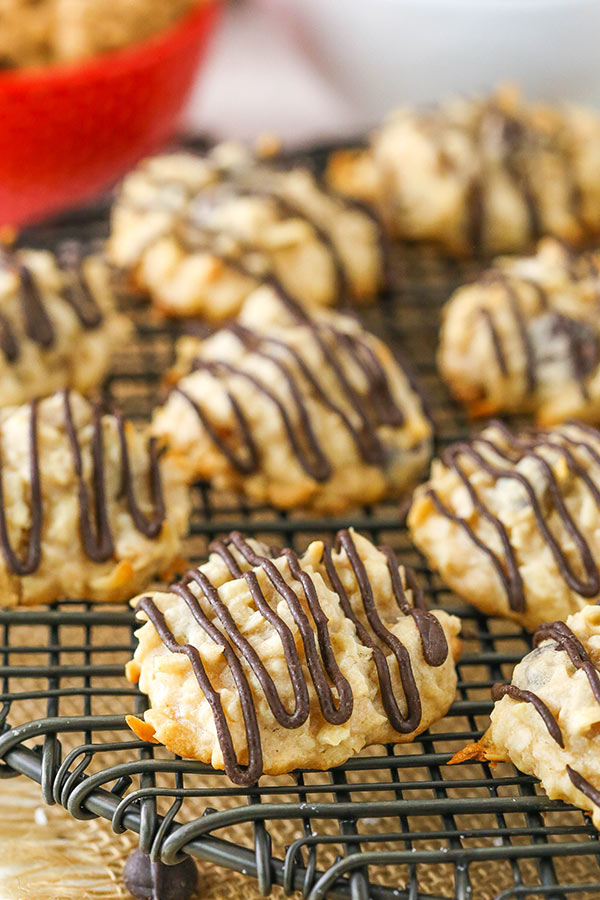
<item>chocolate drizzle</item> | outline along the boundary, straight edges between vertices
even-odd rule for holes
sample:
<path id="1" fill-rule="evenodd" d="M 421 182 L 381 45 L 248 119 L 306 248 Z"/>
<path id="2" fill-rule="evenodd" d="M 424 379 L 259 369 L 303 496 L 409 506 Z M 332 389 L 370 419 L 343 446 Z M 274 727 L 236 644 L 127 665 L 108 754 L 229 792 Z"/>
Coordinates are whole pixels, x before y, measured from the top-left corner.
<path id="1" fill-rule="evenodd" d="M 179 384 L 173 389 L 185 398 L 197 414 L 211 439 L 233 467 L 242 474 L 250 474 L 260 469 L 260 457 L 248 417 L 233 388 L 236 379 L 246 381 L 271 402 L 277 411 L 292 452 L 305 472 L 318 483 L 331 478 L 332 465 L 315 432 L 305 396 L 334 412 L 351 437 L 362 459 L 368 464 L 383 466 L 387 460 L 385 448 L 377 433 L 382 426 L 400 427 L 404 421 L 404 415 L 395 398 L 386 372 L 366 337 L 345 332 L 327 323 L 321 323 L 302 312 L 299 323 L 308 329 L 308 337 L 316 343 L 320 351 L 323 365 L 329 369 L 351 413 L 346 411 L 323 387 L 320 373 L 311 368 L 299 351 L 282 338 L 254 331 L 238 323 L 226 325 L 247 351 L 271 362 L 281 374 L 290 396 L 289 409 L 263 376 L 252 374 L 248 369 L 223 361 L 198 358 L 193 362 L 192 370 L 203 370 L 222 382 L 237 426 L 237 439 L 243 448 L 243 453 L 237 453 L 215 428 L 200 402 Z M 348 361 L 360 371 L 366 383 L 366 390 L 359 393 L 346 373 Z"/>
<path id="2" fill-rule="evenodd" d="M 493 98 L 481 110 L 472 138 L 478 156 L 481 161 L 478 173 L 472 177 L 466 188 L 467 230 L 472 249 L 475 254 L 481 254 L 485 247 L 486 217 L 486 183 L 488 172 L 488 143 L 491 150 L 491 167 L 500 165 L 523 200 L 528 219 L 528 240 L 537 240 L 544 232 L 546 224 L 531 167 L 538 154 L 550 152 L 560 159 L 562 174 L 567 183 L 570 215 L 581 225 L 581 189 L 573 173 L 573 161 L 561 146 L 560 137 L 540 134 L 532 127 L 507 112 Z"/>
<path id="3" fill-rule="evenodd" d="M 269 253 L 257 243 L 242 239 L 233 232 L 224 231 L 222 225 L 212 230 L 205 213 L 213 210 L 222 199 L 249 198 L 262 198 L 272 203 L 281 219 L 298 219 L 309 225 L 318 240 L 327 250 L 333 266 L 336 285 L 336 297 L 338 305 L 346 305 L 352 298 L 352 285 L 345 262 L 332 232 L 315 218 L 303 204 L 289 196 L 283 185 L 278 187 L 277 177 L 282 170 L 278 166 L 234 168 L 215 166 L 214 175 L 218 180 L 196 190 L 172 180 L 159 178 L 146 169 L 147 176 L 156 188 L 166 188 L 176 186 L 184 190 L 191 208 L 175 227 L 178 239 L 189 250 L 203 249 L 238 271 L 245 270 L 244 256 L 258 252 L 268 259 Z M 319 180 L 315 179 L 316 188 L 344 209 L 359 212 L 375 226 L 382 270 L 387 271 L 387 248 L 382 226 L 375 214 L 357 202 L 334 192 Z M 227 234 L 240 248 L 241 258 L 220 252 L 217 246 L 217 239 Z M 162 208 L 164 201 L 159 195 L 151 205 L 152 210 Z M 272 269 L 267 273 L 261 273 L 260 282 L 270 277 L 278 280 Z M 134 207 L 146 211 L 148 206 Z M 257 277 L 247 270 L 243 274 Z"/>
<path id="4" fill-rule="evenodd" d="M 584 467 L 569 448 L 573 447 L 590 454 L 596 463 L 600 463 L 600 457 L 591 442 L 592 437 L 600 440 L 600 434 L 587 426 L 576 423 L 569 424 L 583 435 L 580 440 L 567 434 L 558 433 L 554 440 L 552 432 L 532 431 L 516 437 L 499 421 L 492 424 L 500 435 L 501 443 L 489 437 L 476 437 L 470 442 L 458 443 L 447 448 L 442 455 L 443 463 L 455 472 L 467 491 L 476 512 L 492 526 L 500 541 L 502 553 L 498 554 L 479 537 L 467 519 L 456 514 L 444 504 L 433 488 L 427 492 L 438 513 L 458 525 L 475 545 L 489 558 L 504 588 L 511 610 L 522 613 L 525 609 L 524 588 L 517 557 L 506 528 L 500 519 L 491 511 L 482 494 L 478 493 L 460 460 L 467 459 L 474 463 L 476 471 L 483 471 L 496 480 L 505 479 L 519 484 L 531 509 L 538 531 L 553 557 L 560 575 L 571 590 L 583 597 L 592 598 L 600 594 L 600 572 L 590 544 L 574 520 L 563 498 L 561 486 L 548 461 L 539 451 L 544 447 L 561 455 L 572 479 L 580 482 L 590 494 L 595 504 L 600 508 L 600 491 Z M 569 558 L 561 547 L 561 538 L 555 535 L 548 524 L 551 514 L 555 515 L 577 551 L 582 574 L 578 574 Z M 533 460 L 544 481 L 543 503 L 532 482 L 516 465 L 526 458 Z M 497 465 L 482 453 L 485 448 L 499 459 Z"/>
<path id="5" fill-rule="evenodd" d="M 508 696 L 512 699 L 521 702 L 530 703 L 536 710 L 542 719 L 548 731 L 551 736 L 561 748 L 564 748 L 564 739 L 560 728 L 552 713 L 546 704 L 534 693 L 528 690 L 524 690 L 513 684 L 495 684 L 492 689 L 492 698 L 495 702 L 499 700 L 504 696 Z"/>
<path id="6" fill-rule="evenodd" d="M 56 341 L 56 329 L 48 312 L 33 271 L 18 261 L 16 255 L 5 249 L 1 254 L 0 265 L 14 271 L 18 279 L 18 289 L 24 330 L 27 338 L 45 350 L 52 348 Z M 79 258 L 75 259 L 74 250 L 66 250 L 59 260 L 65 264 L 63 271 L 66 283 L 59 297 L 70 306 L 84 329 L 91 330 L 99 327 L 103 320 L 103 315 L 87 283 Z M 6 314 L 0 314 L 0 347 L 8 364 L 16 362 L 20 355 L 19 337 L 14 325 Z"/>
<path id="7" fill-rule="evenodd" d="M 69 391 L 63 391 L 64 427 L 72 458 L 77 484 L 79 512 L 79 531 L 84 552 L 93 562 L 104 562 L 114 554 L 114 544 L 110 522 L 109 506 L 106 490 L 106 470 L 104 456 L 103 417 L 106 413 L 99 404 L 94 407 L 92 422 L 93 432 L 91 442 L 92 470 L 91 491 L 85 477 L 81 446 L 73 416 Z M 28 541 L 28 549 L 24 560 L 18 559 L 11 545 L 6 518 L 3 482 L 0 459 L 0 545 L 8 571 L 14 575 L 22 576 L 31 574 L 39 568 L 42 556 L 42 536 L 44 509 L 41 483 L 42 479 L 38 439 L 38 400 L 30 403 L 30 421 L 29 438 L 30 446 L 31 522 Z M 126 435 L 126 427 L 121 416 L 114 413 L 121 451 L 121 493 L 126 496 L 128 510 L 138 531 L 149 538 L 158 537 L 164 520 L 165 513 L 157 451 L 153 439 L 149 441 L 149 476 L 151 497 L 154 508 L 154 515 L 149 519 L 141 512 L 136 499 Z"/>
<path id="8" fill-rule="evenodd" d="M 540 625 L 533 636 L 533 644 L 536 648 L 545 641 L 553 641 L 557 652 L 566 652 L 575 670 L 582 670 L 587 678 L 595 700 L 600 704 L 600 675 L 597 667 L 582 643 L 564 622 L 557 621 Z M 564 738 L 558 722 L 550 709 L 535 693 L 520 688 L 513 684 L 495 684 L 492 689 L 492 699 L 496 701 L 507 695 L 513 700 L 532 704 L 542 719 L 550 735 L 560 747 L 564 749 Z M 600 807 L 600 791 L 567 763 L 566 771 L 571 783 L 595 805 Z"/>
<path id="9" fill-rule="evenodd" d="M 285 559 L 293 584 L 289 585 L 273 559 L 259 553 L 240 533 L 233 532 L 229 537 L 211 544 L 210 550 L 221 558 L 232 578 L 245 580 L 257 610 L 276 632 L 280 640 L 294 697 L 294 710 L 286 709 L 278 693 L 277 686 L 256 651 L 240 631 L 217 589 L 200 569 L 188 571 L 181 582 L 171 586 L 171 590 L 186 604 L 195 621 L 222 650 L 238 690 L 245 728 L 248 757 L 248 768 L 242 769 L 237 759 L 231 735 L 218 693 L 210 683 L 197 649 L 188 644 L 179 644 L 155 602 L 149 597 L 143 597 L 137 606 L 152 623 L 164 644 L 172 652 L 187 655 L 199 685 L 211 708 L 227 774 L 235 784 L 252 785 L 262 773 L 262 753 L 255 701 L 241 661 L 245 662 L 259 683 L 274 718 L 284 729 L 298 728 L 306 722 L 311 711 L 308 685 L 292 631 L 276 610 L 280 602 L 284 602 L 298 628 L 311 681 L 324 719 L 339 726 L 351 718 L 354 702 L 351 686 L 339 669 L 330 635 L 327 616 L 321 605 L 313 576 L 303 569 L 298 556 L 290 549 L 274 550 L 277 559 Z M 405 735 L 414 731 L 421 721 L 421 702 L 407 649 L 396 636 L 385 627 L 378 614 L 371 584 L 350 532 L 342 530 L 337 537 L 337 546 L 343 548 L 353 571 L 367 624 L 354 612 L 329 547 L 324 547 L 322 562 L 332 589 L 338 593 L 343 613 L 354 623 L 360 643 L 372 649 L 379 680 L 382 702 L 394 728 Z M 448 647 L 444 632 L 438 620 L 421 607 L 413 608 L 402 584 L 394 554 L 385 550 L 394 596 L 402 613 L 413 617 L 421 639 L 425 661 L 432 666 L 441 666 L 448 657 Z M 380 644 L 392 651 L 398 665 L 407 712 L 404 716 L 395 697 L 388 662 Z M 413 602 L 423 604 L 422 594 L 407 572 L 407 582 L 412 592 Z M 238 561 L 239 556 L 250 569 L 243 569 Z M 209 618 L 208 608 L 215 619 Z"/>
<path id="10" fill-rule="evenodd" d="M 600 362 L 600 342 L 598 336 L 591 326 L 584 322 L 556 312 L 551 312 L 549 298 L 543 287 L 536 281 L 529 279 L 512 280 L 507 274 L 498 269 L 491 269 L 483 278 L 483 284 L 499 283 L 504 288 L 514 320 L 525 360 L 525 389 L 528 394 L 534 393 L 538 386 L 538 370 L 539 364 L 526 319 L 521 308 L 517 284 L 527 285 L 536 292 L 539 303 L 539 313 L 551 315 L 551 326 L 553 334 L 562 334 L 566 338 L 568 361 L 574 378 L 577 382 L 584 399 L 588 399 L 589 395 L 586 380 Z M 497 364 L 502 376 L 508 376 L 509 370 L 508 360 L 491 310 L 482 306 L 479 310 L 488 327 Z"/>

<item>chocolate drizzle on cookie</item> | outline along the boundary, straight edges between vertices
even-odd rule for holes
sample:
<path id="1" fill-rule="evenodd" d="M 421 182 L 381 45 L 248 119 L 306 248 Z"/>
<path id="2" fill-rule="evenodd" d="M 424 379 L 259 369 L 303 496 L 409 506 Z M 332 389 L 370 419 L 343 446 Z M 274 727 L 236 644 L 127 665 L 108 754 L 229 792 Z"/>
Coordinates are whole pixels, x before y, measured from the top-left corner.
<path id="1" fill-rule="evenodd" d="M 600 704 L 600 674 L 597 667 L 582 643 L 565 622 L 557 621 L 540 625 L 533 636 L 533 644 L 536 648 L 541 644 L 548 641 L 554 642 L 554 649 L 558 652 L 566 652 L 575 670 L 582 670 L 587 678 L 595 700 Z M 524 690 L 513 684 L 500 684 L 493 685 L 492 697 L 495 702 L 508 695 L 513 700 L 532 704 L 542 719 L 550 736 L 563 750 L 565 745 L 562 732 L 555 716 L 547 705 L 532 691 Z M 600 807 L 600 791 L 567 763 L 566 771 L 572 784 L 596 805 Z"/>
<path id="2" fill-rule="evenodd" d="M 515 325 L 525 362 L 525 392 L 531 396 L 538 387 L 538 370 L 541 364 L 525 317 L 521 307 L 518 284 L 534 291 L 538 301 L 538 316 L 549 315 L 552 334 L 561 334 L 565 337 L 567 358 L 573 377 L 577 382 L 583 398 L 587 400 L 589 395 L 586 379 L 597 367 L 600 360 L 600 342 L 598 335 L 590 324 L 551 310 L 548 294 L 539 283 L 531 279 L 512 279 L 500 269 L 491 269 L 481 281 L 485 284 L 500 284 L 504 290 Z M 492 310 L 482 306 L 479 311 L 487 325 L 498 368 L 503 376 L 509 376 L 509 355 L 505 352 Z"/>
<path id="3" fill-rule="evenodd" d="M 244 578 L 257 610 L 279 636 L 294 697 L 294 709 L 287 710 L 263 661 L 239 629 L 217 589 L 200 569 L 188 570 L 182 581 L 169 588 L 184 602 L 198 625 L 222 650 L 238 690 L 246 734 L 248 765 L 244 770 L 239 764 L 220 697 L 210 682 L 196 647 L 179 643 L 152 597 L 143 597 L 137 607 L 150 621 L 170 652 L 186 655 L 212 712 L 226 772 L 234 784 L 252 785 L 262 773 L 262 751 L 256 704 L 241 662 L 242 658 L 259 683 L 274 718 L 283 728 L 296 729 L 306 722 L 310 713 L 309 689 L 293 633 L 276 608 L 284 602 L 299 631 L 310 679 L 324 720 L 337 726 L 347 722 L 352 714 L 354 700 L 350 684 L 339 670 L 325 612 L 321 606 L 313 574 L 303 569 L 297 554 L 290 549 L 273 550 L 273 558 L 261 554 L 240 534 L 234 531 L 228 538 L 211 543 L 210 550 L 222 559 L 232 579 Z M 409 734 L 419 726 L 422 714 L 420 697 L 407 648 L 380 620 L 370 579 L 349 531 L 341 531 L 337 537 L 337 551 L 343 550 L 352 569 L 363 609 L 356 612 L 342 583 L 332 549 L 324 545 L 322 563 L 331 588 L 338 594 L 344 615 L 354 623 L 359 641 L 371 649 L 378 675 L 383 706 L 398 733 Z M 441 623 L 422 607 L 423 597 L 412 575 L 399 573 L 394 553 L 385 550 L 392 589 L 401 614 L 412 616 L 419 631 L 426 664 L 440 667 L 448 657 L 448 645 Z M 403 713 L 396 697 L 386 653 L 390 651 L 396 659 L 407 712 Z M 294 582 L 290 585 L 281 570 L 283 559 Z"/>
<path id="4" fill-rule="evenodd" d="M 534 693 L 528 690 L 524 690 L 513 684 L 495 684 L 492 689 L 492 698 L 495 702 L 499 700 L 504 696 L 508 696 L 512 699 L 521 702 L 530 703 L 536 710 L 542 719 L 548 731 L 551 736 L 561 748 L 564 748 L 564 741 L 560 727 L 547 705 Z"/>
<path id="5" fill-rule="evenodd" d="M 110 521 L 110 505 L 106 487 L 103 423 L 108 414 L 99 404 L 93 410 L 91 448 L 92 468 L 91 489 L 85 476 L 82 449 L 77 427 L 74 420 L 69 391 L 63 391 L 64 428 L 76 476 L 79 511 L 79 528 L 82 547 L 87 557 L 97 563 L 107 561 L 114 554 L 114 543 Z M 42 468 L 39 455 L 39 402 L 34 400 L 29 404 L 30 412 L 29 441 L 31 508 L 31 524 L 29 529 L 27 554 L 22 560 L 17 557 L 12 546 L 8 530 L 3 482 L 0 458 L 0 546 L 7 569 L 11 574 L 21 576 L 32 574 L 39 568 L 42 556 L 42 535 L 44 516 L 44 504 L 42 492 Z M 125 496 L 128 510 L 138 531 L 149 539 L 157 538 L 165 517 L 165 505 L 162 490 L 157 448 L 154 439 L 150 439 L 148 449 L 150 495 L 154 512 L 149 518 L 140 510 L 135 494 L 134 482 L 126 434 L 126 424 L 119 414 L 111 414 L 116 426 L 121 452 L 121 495 Z"/>
<path id="6" fill-rule="evenodd" d="M 42 349 L 51 349 L 56 343 L 56 330 L 37 282 L 34 272 L 19 260 L 18 255 L 5 249 L 0 253 L 0 266 L 13 271 L 18 281 L 18 292 L 25 335 Z M 73 310 L 83 329 L 92 330 L 100 326 L 103 320 L 102 312 L 95 299 L 86 279 L 79 257 L 75 258 L 73 250 L 67 250 L 62 259 L 66 267 L 62 270 L 65 284 L 57 295 Z M 0 316 L 0 348 L 7 362 L 14 363 L 20 357 L 20 345 L 18 333 L 10 317 L 3 313 Z"/>
<path id="7" fill-rule="evenodd" d="M 320 350 L 323 365 L 331 372 L 349 411 L 342 407 L 323 386 L 320 372 L 314 370 L 295 347 L 283 338 L 257 332 L 239 323 L 232 323 L 226 327 L 239 341 L 247 351 L 272 363 L 283 377 L 289 398 L 285 403 L 263 375 L 252 374 L 249 367 L 237 366 L 225 361 L 196 358 L 191 369 L 206 371 L 222 383 L 237 426 L 236 442 L 244 449 L 238 454 L 213 425 L 200 403 L 180 384 L 173 389 L 185 398 L 197 414 L 211 439 L 233 467 L 242 474 L 250 474 L 260 469 L 260 457 L 246 410 L 234 393 L 235 380 L 249 382 L 257 392 L 268 399 L 276 409 L 291 449 L 303 470 L 318 483 L 331 478 L 332 465 L 315 432 L 306 400 L 308 396 L 335 414 L 351 437 L 362 459 L 369 464 L 384 467 L 386 460 L 385 448 L 377 433 L 382 426 L 400 427 L 404 421 L 404 414 L 396 399 L 385 369 L 370 344 L 368 337 L 346 332 L 328 323 L 322 323 L 302 312 L 299 324 L 307 328 L 306 338 L 315 342 Z M 362 392 L 356 388 L 349 374 L 349 365 L 358 370 L 366 385 Z"/>
<path id="8" fill-rule="evenodd" d="M 600 442 L 600 434 L 589 427 L 576 423 L 569 423 L 570 432 L 532 431 L 515 437 L 500 421 L 491 426 L 498 432 L 498 440 L 491 438 L 491 428 L 482 436 L 450 446 L 441 454 L 444 465 L 456 473 L 468 494 L 476 513 L 492 526 L 503 552 L 498 553 L 477 535 L 467 518 L 454 513 L 432 488 L 427 493 L 438 513 L 456 524 L 488 559 L 493 566 L 504 588 L 511 610 L 522 613 L 525 609 L 524 588 L 516 553 L 505 525 L 487 504 L 484 493 L 477 490 L 462 462 L 469 460 L 476 472 L 484 472 L 496 481 L 503 479 L 517 483 L 522 489 L 523 499 L 531 510 L 539 534 L 552 555 L 560 575 L 571 590 L 585 598 L 595 598 L 600 592 L 600 572 L 592 548 L 571 514 L 563 496 L 563 489 L 547 458 L 539 451 L 545 449 L 560 455 L 572 482 L 578 482 L 591 496 L 595 504 L 600 508 L 600 491 L 573 450 L 590 455 L 595 463 L 600 463 L 600 457 L 593 442 Z M 571 553 L 567 556 L 549 523 L 552 517 L 557 521 L 577 552 L 579 573 L 575 571 Z M 544 482 L 543 499 L 539 488 L 519 465 L 525 458 L 532 461 Z"/>
<path id="9" fill-rule="evenodd" d="M 550 153 L 559 164 L 567 187 L 569 212 L 580 226 L 582 193 L 574 172 L 573 160 L 567 155 L 558 138 L 547 133 L 543 134 L 501 107 L 493 98 L 482 107 L 471 136 L 480 163 L 478 173 L 471 178 L 466 191 L 467 229 L 473 253 L 481 255 L 485 248 L 486 216 L 486 182 L 489 168 L 488 157 L 492 160 L 491 167 L 495 168 L 500 165 L 521 197 L 527 213 L 527 239 L 534 242 L 544 233 L 545 225 L 539 194 L 532 168 L 538 155 Z"/>
<path id="10" fill-rule="evenodd" d="M 173 225 L 173 230 L 179 242 L 190 252 L 205 251 L 235 270 L 261 282 L 270 277 L 277 280 L 267 250 L 259 244 L 243 239 L 221 223 L 213 228 L 209 215 L 222 204 L 235 199 L 251 198 L 262 199 L 272 204 L 281 220 L 300 220 L 308 225 L 321 245 L 327 250 L 334 269 L 336 302 L 343 306 L 351 301 L 352 285 L 347 266 L 336 241 L 334 230 L 322 224 L 306 205 L 290 195 L 280 177 L 282 173 L 280 166 L 255 163 L 238 167 L 219 166 L 212 161 L 212 179 L 199 188 L 168 178 L 159 178 L 146 166 L 145 175 L 158 192 L 148 203 L 138 206 L 132 202 L 132 207 L 141 211 L 167 209 L 172 210 L 172 205 L 164 195 L 171 189 L 180 192 L 178 198 L 185 201 L 180 210 L 181 214 Z M 359 213 L 373 225 L 376 233 L 375 238 L 381 260 L 381 268 L 385 273 L 387 266 L 387 248 L 382 226 L 373 211 L 365 208 L 359 203 L 336 193 L 310 173 L 314 180 L 314 189 L 344 210 Z M 250 256 L 259 257 L 267 270 L 258 274 L 245 267 Z M 235 247 L 235 252 L 223 252 L 223 238 Z M 121 202 L 127 203 L 126 195 Z"/>

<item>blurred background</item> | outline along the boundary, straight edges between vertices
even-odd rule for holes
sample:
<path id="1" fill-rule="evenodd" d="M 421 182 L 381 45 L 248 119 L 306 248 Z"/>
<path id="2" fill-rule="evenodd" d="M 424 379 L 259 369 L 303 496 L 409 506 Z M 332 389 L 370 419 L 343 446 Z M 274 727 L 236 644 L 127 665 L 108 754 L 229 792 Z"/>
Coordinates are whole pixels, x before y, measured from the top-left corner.
<path id="1" fill-rule="evenodd" d="M 236 137 L 251 138 L 259 131 L 276 131 L 290 144 L 324 137 L 357 133 L 376 124 L 393 106 L 406 102 L 432 102 L 450 92 L 486 92 L 503 80 L 517 81 L 532 99 L 562 99 L 600 105 L 599 0 L 331 0 L 249 0 L 230 5 L 188 110 L 188 124 L 193 128 Z"/>
<path id="2" fill-rule="evenodd" d="M 0 0 L 0 224 L 17 226 L 96 197 L 142 157 L 184 133 L 251 139 L 265 133 L 276 133 L 288 146 L 360 134 L 376 123 L 394 106 L 406 102 L 432 102 L 451 91 L 470 93 L 489 90 L 500 81 L 517 81 L 529 97 L 600 104 L 600 64 L 597 46 L 600 29 L 600 0 L 232 0 L 81 0 Z"/>

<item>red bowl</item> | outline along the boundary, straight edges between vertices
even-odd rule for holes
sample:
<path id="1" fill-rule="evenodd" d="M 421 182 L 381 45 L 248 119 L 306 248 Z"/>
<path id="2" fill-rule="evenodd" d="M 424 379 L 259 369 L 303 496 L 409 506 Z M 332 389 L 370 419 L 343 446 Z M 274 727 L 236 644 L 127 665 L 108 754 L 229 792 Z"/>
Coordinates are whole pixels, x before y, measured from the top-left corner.
<path id="1" fill-rule="evenodd" d="M 81 62 L 0 73 L 0 225 L 19 225 L 29 223 L 90 198 L 114 182 L 142 156 L 156 149 L 172 135 L 222 7 L 222 0 L 210 0 L 167 29 L 138 44 Z"/>

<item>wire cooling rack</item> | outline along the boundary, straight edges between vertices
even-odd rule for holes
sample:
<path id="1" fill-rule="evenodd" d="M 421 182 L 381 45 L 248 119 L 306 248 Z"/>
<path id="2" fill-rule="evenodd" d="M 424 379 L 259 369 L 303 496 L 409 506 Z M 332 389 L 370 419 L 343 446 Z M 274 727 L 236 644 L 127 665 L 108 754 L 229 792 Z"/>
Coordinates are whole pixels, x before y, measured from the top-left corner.
<path id="1" fill-rule="evenodd" d="M 234 528 L 301 551 L 315 537 L 331 537 L 338 528 L 351 524 L 377 542 L 386 542 L 421 573 L 433 602 L 461 616 L 465 642 L 457 698 L 447 717 L 412 745 L 375 747 L 330 772 L 300 771 L 291 776 L 265 777 L 254 787 L 243 790 L 203 763 L 182 760 L 136 739 L 125 725 L 125 714 L 144 711 L 144 698 L 123 679 L 123 668 L 133 647 L 133 618 L 129 609 L 100 607 L 84 602 L 57 603 L 45 609 L 0 611 L 0 766 L 5 778 L 21 772 L 40 783 L 46 803 L 61 803 L 75 818 L 106 817 L 117 832 L 128 829 L 139 834 L 140 848 L 169 864 L 188 854 L 253 876 L 266 897 L 276 883 L 311 900 L 329 897 L 356 900 L 506 900 L 533 898 L 600 898 L 600 840 L 589 820 L 578 810 L 547 798 L 534 780 L 505 765 L 472 764 L 448 768 L 450 755 L 482 733 L 491 707 L 490 686 L 505 677 L 530 646 L 527 636 L 512 624 L 484 617 L 458 601 L 426 567 L 410 543 L 396 505 L 376 505 L 342 518 L 320 519 L 245 506 L 200 484 L 194 490 L 194 512 L 186 553 L 193 560 L 203 560 L 209 542 Z M 365 317 L 369 328 L 383 335 L 411 364 L 427 399 L 435 425 L 437 448 L 467 433 L 468 424 L 437 378 L 434 360 L 440 305 L 455 285 L 475 275 L 477 267 L 457 264 L 425 249 L 396 248 L 392 261 L 393 289 Z M 138 341 L 121 350 L 105 393 L 129 415 L 147 417 L 160 394 L 162 373 L 172 359 L 174 327 L 155 320 L 142 298 L 128 297 L 122 302 L 137 323 Z M 22 239 L 45 247 L 69 236 L 93 240 L 106 232 L 106 209 L 97 207 L 31 232 Z"/>

